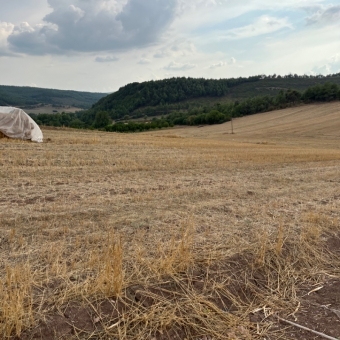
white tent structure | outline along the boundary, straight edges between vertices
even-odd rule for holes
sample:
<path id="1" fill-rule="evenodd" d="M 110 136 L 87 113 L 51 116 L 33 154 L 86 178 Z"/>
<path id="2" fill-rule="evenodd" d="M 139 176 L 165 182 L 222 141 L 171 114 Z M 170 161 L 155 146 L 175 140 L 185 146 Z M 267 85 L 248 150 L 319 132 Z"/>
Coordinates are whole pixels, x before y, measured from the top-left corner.
<path id="1" fill-rule="evenodd" d="M 31 117 L 21 109 L 13 107 L 0 106 L 0 131 L 7 137 L 27 140 L 31 140 L 35 142 L 43 142 L 43 135 L 41 130 Z"/>

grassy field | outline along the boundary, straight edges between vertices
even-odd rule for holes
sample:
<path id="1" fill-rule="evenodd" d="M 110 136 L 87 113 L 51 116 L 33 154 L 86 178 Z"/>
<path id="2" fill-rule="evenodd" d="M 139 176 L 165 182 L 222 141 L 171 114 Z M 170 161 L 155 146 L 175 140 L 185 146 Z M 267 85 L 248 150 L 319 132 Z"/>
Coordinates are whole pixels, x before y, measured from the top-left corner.
<path id="1" fill-rule="evenodd" d="M 120 134 L 91 131 L 63 130 L 45 130 L 43 145 L 0 138 L 0 224 L 0 339 L 188 339 L 205 340 L 228 339 L 322 339 L 316 335 L 285 324 L 281 317 L 336 338 L 340 336 L 339 316 L 340 304 L 340 267 L 339 210 L 340 192 L 339 103 L 322 106 L 308 106 L 237 119 L 234 123 L 234 134 L 230 134 L 230 123 L 200 128 L 182 128 L 135 134 Z"/>

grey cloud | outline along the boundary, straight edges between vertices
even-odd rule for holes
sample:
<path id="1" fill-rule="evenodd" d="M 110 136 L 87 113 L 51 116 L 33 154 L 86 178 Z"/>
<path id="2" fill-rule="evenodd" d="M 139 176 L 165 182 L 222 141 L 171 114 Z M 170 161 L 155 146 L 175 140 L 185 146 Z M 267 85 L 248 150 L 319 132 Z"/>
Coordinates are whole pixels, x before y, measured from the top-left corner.
<path id="1" fill-rule="evenodd" d="M 20 56 L 16 54 L 3 49 L 0 49 L 0 57 L 20 57 Z"/>
<path id="2" fill-rule="evenodd" d="M 94 61 L 103 63 L 108 62 L 114 62 L 119 60 L 119 58 L 115 56 L 112 56 L 100 57 L 99 56 L 94 59 L 96 60 Z"/>
<path id="3" fill-rule="evenodd" d="M 189 63 L 183 64 L 172 61 L 170 64 L 165 67 L 164 68 L 164 69 L 172 71 L 181 71 L 191 69 L 196 67 L 196 65 L 195 64 L 191 64 Z"/>
<path id="4" fill-rule="evenodd" d="M 313 14 L 306 18 L 306 24 L 308 25 L 323 24 L 328 24 L 339 23 L 340 21 L 340 5 L 335 5 L 337 6 L 323 7 L 315 8 L 315 10 Z"/>
<path id="5" fill-rule="evenodd" d="M 28 26 L 24 27 L 16 26 L 13 32 L 7 39 L 13 51 L 32 54 L 65 53 L 65 51 L 83 52 L 100 51 L 125 50 L 133 48 L 146 46 L 156 41 L 175 17 L 176 0 L 130 0 L 123 6 L 119 8 L 115 0 L 63 0 L 49 0 L 49 4 L 54 10 L 44 18 L 46 24 L 34 27 Z"/>
<path id="6" fill-rule="evenodd" d="M 54 46 L 49 43 L 48 38 L 54 31 L 51 27 L 47 26 L 42 27 L 38 26 L 34 28 L 27 23 L 24 23 L 19 26 L 15 27 L 12 34 L 7 39 L 9 46 L 13 51 L 21 53 L 27 53 L 37 55 L 45 54 L 46 49 L 51 53 L 58 53 L 58 47 Z"/>
<path id="7" fill-rule="evenodd" d="M 164 58 L 168 56 L 168 53 L 166 51 L 162 50 L 157 52 L 152 56 L 155 58 Z"/>
<path id="8" fill-rule="evenodd" d="M 149 43 L 155 40 L 159 34 L 159 30 L 163 30 L 174 18 L 176 5 L 176 0 L 130 0 L 127 4 L 122 12 L 116 18 L 121 22 L 125 33 L 130 37 L 132 36 L 136 43 L 139 39 L 145 43 Z"/>

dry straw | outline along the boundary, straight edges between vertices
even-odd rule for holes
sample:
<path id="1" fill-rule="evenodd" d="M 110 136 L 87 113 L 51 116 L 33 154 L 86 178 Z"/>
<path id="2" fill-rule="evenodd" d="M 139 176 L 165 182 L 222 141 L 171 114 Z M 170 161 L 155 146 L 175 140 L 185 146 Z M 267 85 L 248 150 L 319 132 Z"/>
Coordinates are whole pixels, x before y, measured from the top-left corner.
<path id="1" fill-rule="evenodd" d="M 284 337 L 284 329 L 275 330 L 273 313 L 286 318 L 302 311 L 301 288 L 309 291 L 327 283 L 328 275 L 339 275 L 339 254 L 332 244 L 337 244 L 339 223 L 338 194 L 334 181 L 338 178 L 340 152 L 335 144 L 331 147 L 309 144 L 305 146 L 286 146 L 278 140 L 273 144 L 182 138 L 163 138 L 160 131 L 155 137 L 148 134 L 125 135 L 86 131 L 48 130 L 45 135 L 52 142 L 40 145 L 18 141 L 1 141 L 0 162 L 1 177 L 0 218 L 1 223 L 0 258 L 0 339 L 29 338 L 44 331 L 50 338 L 85 339 L 220 339 L 237 340 Z M 261 308 L 263 314 L 257 322 L 250 322 L 252 311 Z M 61 328 L 56 320 L 63 324 L 66 335 L 61 334 Z"/>

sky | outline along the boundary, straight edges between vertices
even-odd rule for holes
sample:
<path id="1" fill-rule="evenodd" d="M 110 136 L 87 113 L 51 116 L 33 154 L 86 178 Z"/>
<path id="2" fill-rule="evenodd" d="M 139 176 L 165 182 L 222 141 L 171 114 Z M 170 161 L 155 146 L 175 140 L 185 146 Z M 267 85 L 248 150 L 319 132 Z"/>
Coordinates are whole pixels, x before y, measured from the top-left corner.
<path id="1" fill-rule="evenodd" d="M 0 0 L 0 85 L 27 86 L 97 92 L 112 92 L 129 83 L 176 77 L 189 77 L 220 78 L 245 77 L 262 74 L 327 74 L 340 72 L 340 0 L 138 0 Z"/>

